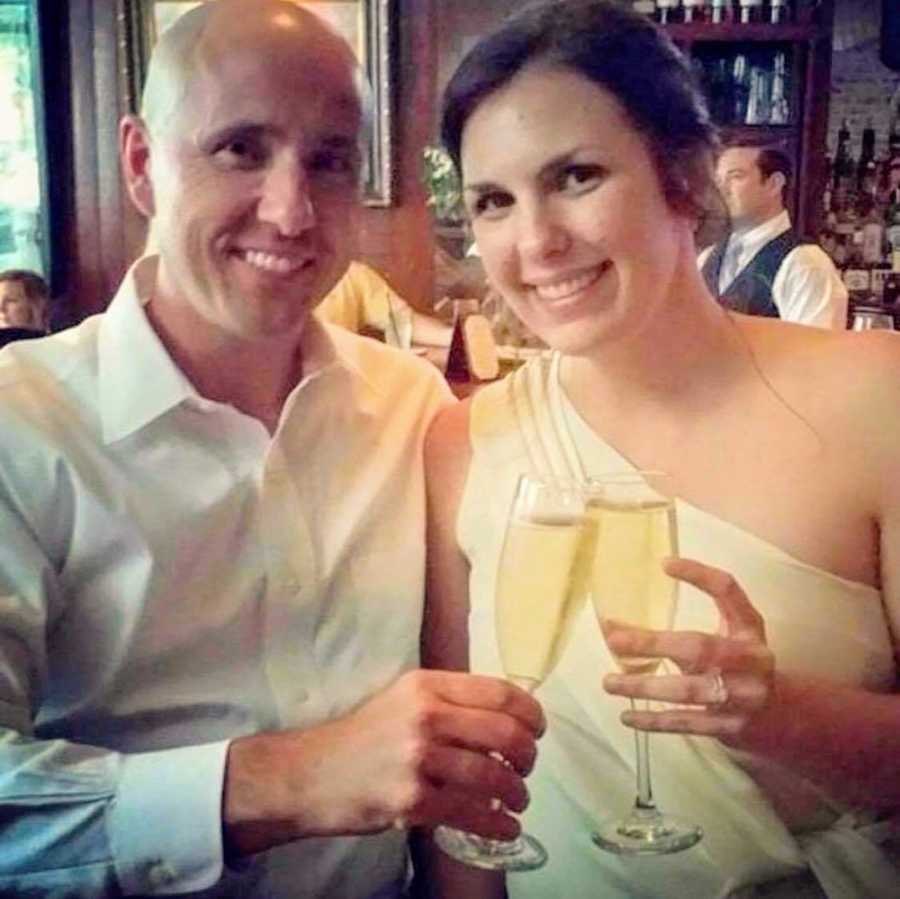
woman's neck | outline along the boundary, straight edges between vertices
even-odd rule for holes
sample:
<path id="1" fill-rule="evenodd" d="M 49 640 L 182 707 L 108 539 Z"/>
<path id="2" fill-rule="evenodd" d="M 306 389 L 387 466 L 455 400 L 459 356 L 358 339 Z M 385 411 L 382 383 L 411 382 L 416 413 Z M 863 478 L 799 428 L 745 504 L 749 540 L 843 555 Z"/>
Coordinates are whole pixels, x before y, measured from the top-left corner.
<path id="1" fill-rule="evenodd" d="M 565 358 L 562 370 L 563 384 L 574 401 L 602 404 L 605 410 L 647 408 L 683 409 L 710 401 L 746 369 L 747 347 L 739 331 L 740 327 L 709 293 L 694 264 L 691 269 L 676 275 L 665 301 L 654 305 L 658 311 L 630 335 L 601 346 L 591 355 Z"/>

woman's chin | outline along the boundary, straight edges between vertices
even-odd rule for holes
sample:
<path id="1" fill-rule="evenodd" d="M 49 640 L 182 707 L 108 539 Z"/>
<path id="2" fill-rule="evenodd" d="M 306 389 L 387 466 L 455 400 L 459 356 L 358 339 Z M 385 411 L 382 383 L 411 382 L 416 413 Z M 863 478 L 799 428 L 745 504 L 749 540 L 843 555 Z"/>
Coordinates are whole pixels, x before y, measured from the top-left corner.
<path id="1" fill-rule="evenodd" d="M 533 327 L 533 332 L 549 347 L 565 355 L 578 356 L 591 355 L 604 338 L 595 321 L 574 321 L 552 327 Z"/>

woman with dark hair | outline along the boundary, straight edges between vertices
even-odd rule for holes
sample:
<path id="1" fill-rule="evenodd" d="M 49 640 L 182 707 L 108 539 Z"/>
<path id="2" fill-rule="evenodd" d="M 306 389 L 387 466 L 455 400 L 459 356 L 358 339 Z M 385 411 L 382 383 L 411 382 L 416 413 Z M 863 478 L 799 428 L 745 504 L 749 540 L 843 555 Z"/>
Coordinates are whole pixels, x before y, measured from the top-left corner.
<path id="1" fill-rule="evenodd" d="M 665 659 L 664 675 L 617 674 L 592 613 L 586 609 L 558 666 L 538 692 L 548 717 L 523 826 L 547 846 L 551 859 L 545 869 L 509 878 L 511 897 L 878 897 L 900 895 L 900 872 L 891 860 L 883 823 L 900 805 L 900 713 L 894 658 L 900 632 L 900 426 L 900 346 L 892 334 L 842 334 L 730 313 L 711 296 L 697 269 L 694 233 L 715 200 L 712 163 L 717 139 L 686 61 L 661 30 L 640 16 L 604 0 L 564 0 L 526 9 L 478 44 L 461 63 L 444 96 L 443 138 L 462 175 L 466 207 L 491 286 L 553 351 L 443 414 L 429 435 L 429 633 L 456 634 L 468 618 L 469 648 L 447 638 L 430 663 L 499 671 L 491 606 L 505 518 L 518 474 L 532 470 L 580 478 L 612 471 L 663 470 L 670 476 L 678 520 L 680 559 L 668 562 L 667 572 L 683 583 L 673 631 L 659 632 L 608 625 L 616 654 Z M 702 824 L 706 835 L 696 847 L 665 857 L 622 857 L 603 853 L 589 838 L 598 821 L 625 809 L 634 793 L 632 728 L 663 732 L 653 743 L 654 788 L 663 809 Z M 657 699 L 652 711 L 625 711 L 624 697 Z"/>

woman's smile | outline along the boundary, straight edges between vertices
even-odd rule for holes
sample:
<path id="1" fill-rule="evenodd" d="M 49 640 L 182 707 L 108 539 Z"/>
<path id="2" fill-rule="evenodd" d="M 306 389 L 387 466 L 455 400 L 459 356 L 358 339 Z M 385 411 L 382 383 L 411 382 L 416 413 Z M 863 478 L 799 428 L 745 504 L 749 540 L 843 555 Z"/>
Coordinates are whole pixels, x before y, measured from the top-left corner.
<path id="1" fill-rule="evenodd" d="M 556 304 L 579 299 L 584 293 L 595 285 L 611 266 L 611 262 L 606 260 L 598 265 L 561 275 L 552 279 L 548 278 L 533 282 L 530 286 L 534 296 L 542 302 Z"/>

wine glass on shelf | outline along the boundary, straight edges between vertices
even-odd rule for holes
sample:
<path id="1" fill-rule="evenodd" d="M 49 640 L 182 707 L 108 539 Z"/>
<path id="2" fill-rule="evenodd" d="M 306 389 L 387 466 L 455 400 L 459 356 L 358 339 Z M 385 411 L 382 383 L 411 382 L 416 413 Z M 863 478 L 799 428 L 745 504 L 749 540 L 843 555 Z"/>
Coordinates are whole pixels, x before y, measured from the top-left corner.
<path id="1" fill-rule="evenodd" d="M 592 522 L 585 515 L 585 495 L 580 482 L 523 475 L 519 479 L 507 523 L 504 543 L 499 562 L 495 598 L 496 633 L 502 668 L 507 680 L 532 693 L 553 670 L 566 644 L 576 617 L 587 598 L 594 555 Z M 512 841 L 492 840 L 444 826 L 435 829 L 435 840 L 443 851 L 468 865 L 495 870 L 525 871 L 540 868 L 547 860 L 547 851 L 534 836 L 524 833 Z"/>
<path id="2" fill-rule="evenodd" d="M 632 471 L 591 478 L 587 487 L 587 514 L 595 522 L 596 538 L 591 591 L 592 602 L 605 637 L 608 621 L 657 630 L 671 630 L 676 606 L 677 582 L 662 570 L 663 559 L 678 554 L 675 510 L 666 475 L 656 472 Z M 617 854 L 662 854 L 685 850 L 702 839 L 701 827 L 659 811 L 652 795 L 648 732 L 635 730 L 637 794 L 633 808 L 626 817 L 607 820 L 591 835 L 595 845 Z M 624 673 L 653 674 L 661 660 L 647 657 L 615 657 L 618 666 Z"/>

